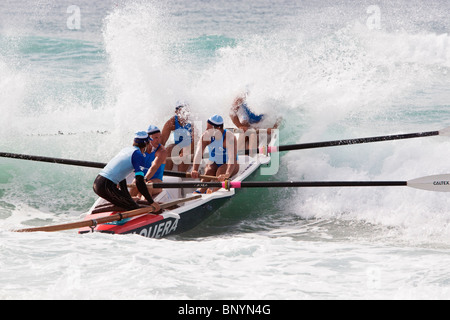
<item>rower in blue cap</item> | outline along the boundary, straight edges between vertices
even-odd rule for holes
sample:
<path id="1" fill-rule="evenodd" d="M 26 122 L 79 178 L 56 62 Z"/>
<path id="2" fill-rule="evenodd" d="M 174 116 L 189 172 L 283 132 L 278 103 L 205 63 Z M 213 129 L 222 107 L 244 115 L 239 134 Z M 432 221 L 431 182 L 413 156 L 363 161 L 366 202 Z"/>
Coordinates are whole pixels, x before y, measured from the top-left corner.
<path id="1" fill-rule="evenodd" d="M 145 181 L 158 183 L 163 181 L 163 177 L 166 164 L 167 154 L 168 154 L 166 149 L 161 143 L 161 131 L 157 126 L 151 125 L 148 128 L 147 133 L 149 138 L 149 142 L 145 154 L 145 163 L 143 171 L 145 175 Z M 149 192 L 150 192 L 152 196 L 159 194 L 163 189 L 156 189 L 152 188 Z M 137 188 L 132 188 L 130 192 L 132 196 L 139 196 Z"/>
<path id="2" fill-rule="evenodd" d="M 191 177 L 195 179 L 199 177 L 198 171 L 205 148 L 209 147 L 209 160 L 205 169 L 205 175 L 216 176 L 220 182 L 230 178 L 239 172 L 239 167 L 237 153 L 237 143 L 236 138 L 231 131 L 224 129 L 224 121 L 222 116 L 216 114 L 210 117 L 207 121 L 207 129 L 202 135 L 195 154 L 193 168 L 191 172 Z M 206 193 L 207 189 L 205 188 L 200 188 L 194 192 L 201 193 Z M 200 181 L 205 182 L 210 181 L 210 179 L 203 179 Z M 216 189 L 210 191 L 216 191 Z"/>
<path id="3" fill-rule="evenodd" d="M 153 125 L 150 125 L 147 131 L 150 141 L 147 147 L 146 156 L 146 169 L 144 170 L 145 176 L 146 181 L 159 182 L 163 182 L 163 176 L 166 164 L 167 154 L 168 154 L 166 149 L 161 143 L 162 136 L 159 128 Z"/>
<path id="4" fill-rule="evenodd" d="M 101 171 L 95 180 L 93 186 L 94 192 L 102 198 L 123 209 L 128 210 L 138 209 L 139 205 L 133 200 L 128 190 L 126 179 L 128 175 L 134 171 L 135 173 L 136 186 L 139 191 L 153 208 L 155 213 L 160 211 L 160 206 L 153 199 L 149 192 L 145 183 L 143 169 L 145 165 L 145 160 L 144 153 L 149 142 L 148 134 L 144 131 L 140 131 L 135 134 L 133 146 L 122 149 Z"/>

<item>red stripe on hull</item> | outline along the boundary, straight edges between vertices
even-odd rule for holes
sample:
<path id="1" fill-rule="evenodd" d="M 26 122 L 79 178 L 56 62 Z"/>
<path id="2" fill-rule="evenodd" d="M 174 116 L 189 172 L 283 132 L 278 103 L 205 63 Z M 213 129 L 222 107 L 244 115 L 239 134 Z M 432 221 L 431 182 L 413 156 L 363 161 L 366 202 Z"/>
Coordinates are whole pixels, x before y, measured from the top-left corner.
<path id="1" fill-rule="evenodd" d="M 98 225 L 94 230 L 94 231 L 111 233 L 116 234 L 123 234 L 142 227 L 156 223 L 164 219 L 161 215 L 149 214 L 139 216 L 123 222 L 119 221 L 113 223 L 103 224 Z M 92 214 L 85 217 L 85 220 L 88 220 L 112 215 L 119 213 L 116 211 L 112 212 L 108 212 L 96 214 Z M 78 233 L 92 232 L 91 228 L 80 228 Z"/>

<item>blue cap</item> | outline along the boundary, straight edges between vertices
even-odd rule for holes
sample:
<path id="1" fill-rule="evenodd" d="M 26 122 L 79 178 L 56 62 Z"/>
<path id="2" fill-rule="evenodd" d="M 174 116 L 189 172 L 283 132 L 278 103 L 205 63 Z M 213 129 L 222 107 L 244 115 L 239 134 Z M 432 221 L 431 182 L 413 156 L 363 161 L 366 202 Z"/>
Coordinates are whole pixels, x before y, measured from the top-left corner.
<path id="1" fill-rule="evenodd" d="M 147 132 L 143 131 L 138 131 L 140 132 L 136 132 L 134 138 L 134 142 L 138 143 L 149 142 L 149 137 Z"/>
<path id="2" fill-rule="evenodd" d="M 159 128 L 153 125 L 151 125 L 149 126 L 147 131 L 148 135 L 153 135 L 151 134 L 159 133 L 161 132 Z"/>
<path id="3" fill-rule="evenodd" d="M 210 117 L 207 122 L 215 126 L 218 126 L 223 125 L 224 121 L 222 117 L 222 116 L 216 114 Z"/>

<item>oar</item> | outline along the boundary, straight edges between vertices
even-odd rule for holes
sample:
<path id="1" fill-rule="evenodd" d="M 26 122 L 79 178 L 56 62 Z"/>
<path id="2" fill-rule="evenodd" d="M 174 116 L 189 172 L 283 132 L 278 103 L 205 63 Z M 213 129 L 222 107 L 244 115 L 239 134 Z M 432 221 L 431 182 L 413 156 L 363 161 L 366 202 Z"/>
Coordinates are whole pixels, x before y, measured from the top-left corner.
<path id="1" fill-rule="evenodd" d="M 418 189 L 443 192 L 450 192 L 450 174 L 443 174 L 441 175 L 436 175 L 423 177 L 407 181 L 291 181 L 279 182 L 275 181 L 255 182 L 247 181 L 239 182 L 235 181 L 213 182 L 191 182 L 169 183 L 155 183 L 149 184 L 156 188 L 222 188 L 226 189 L 235 188 L 251 188 L 296 187 L 371 187 L 394 186 L 405 186 Z"/>
<path id="2" fill-rule="evenodd" d="M 38 156 L 22 154 L 0 152 L 0 157 L 12 158 L 25 160 L 29 160 L 43 162 L 62 164 L 69 165 L 88 167 L 95 168 L 104 168 L 106 165 L 106 163 L 94 162 L 88 161 L 84 161 L 68 159 L 56 158 L 52 157 Z"/>
<path id="3" fill-rule="evenodd" d="M 106 165 L 106 163 L 87 161 L 69 159 L 39 156 L 23 154 L 10 153 L 0 152 L 0 157 L 12 158 L 16 159 L 27 160 L 42 162 L 61 164 L 78 166 L 96 168 L 104 168 Z M 182 177 L 190 177 L 190 174 L 188 173 L 174 171 L 170 171 L 166 170 L 163 174 L 167 176 Z M 210 176 L 204 176 L 204 178 L 214 179 L 216 177 Z"/>
<path id="4" fill-rule="evenodd" d="M 437 131 L 419 132 L 417 133 L 401 134 L 380 136 L 363 138 L 350 139 L 319 142 L 296 144 L 290 145 L 276 146 L 272 146 L 262 147 L 255 150 L 245 150 L 245 154 L 251 154 L 256 152 L 265 154 L 269 153 L 286 151 L 319 148 L 328 147 L 349 145 L 396 140 L 408 139 L 424 137 L 436 136 L 440 135 L 445 136 L 450 136 L 450 126 L 441 130 Z"/>
<path id="5" fill-rule="evenodd" d="M 170 176 L 178 177 L 182 177 L 190 178 L 192 174 L 188 173 L 172 171 L 168 171 Z M 218 180 L 218 177 L 216 176 L 204 175 L 199 175 L 199 179 L 205 179 L 214 180 Z M 136 187 L 136 184 L 132 183 L 133 184 L 127 184 L 127 187 L 131 188 Z M 151 183 L 147 183 L 147 187 L 150 189 L 154 188 L 153 187 L 153 184 Z M 167 171 L 164 171 L 165 176 Z"/>
<path id="6" fill-rule="evenodd" d="M 269 153 L 286 151 L 317 148 L 350 145 L 376 142 L 397 140 L 435 136 L 439 135 L 446 136 L 450 136 L 450 126 L 441 130 L 415 133 L 390 135 L 371 137 L 329 141 L 276 146 L 271 146 L 263 147 L 253 150 L 243 150 L 238 153 L 250 154 L 255 152 L 260 153 Z M 102 168 L 107 165 L 105 163 L 58 158 L 20 154 L 0 152 L 0 157 L 14 158 L 17 159 L 37 161 L 79 166 L 98 168 Z M 173 171 L 167 171 L 167 175 L 171 175 Z"/>
<path id="7" fill-rule="evenodd" d="M 187 178 L 191 178 L 191 174 L 187 172 L 169 171 L 165 170 L 167 171 L 164 171 L 164 175 L 176 177 Z M 202 179 L 208 179 L 215 180 L 219 179 L 215 176 L 205 175 L 199 175 L 199 178 Z"/>
<path id="8" fill-rule="evenodd" d="M 251 155 L 257 153 L 264 154 L 287 151 L 319 148 L 359 144 L 388 141 L 408 139 L 441 135 L 442 136 L 450 136 L 450 126 L 441 130 L 403 134 L 389 135 L 372 137 L 349 139 L 307 143 L 287 145 L 277 146 L 264 146 L 254 149 L 239 150 L 237 154 Z"/>
<path id="9" fill-rule="evenodd" d="M 251 155 L 255 153 L 267 154 L 270 153 L 297 150 L 319 148 L 327 147 L 359 144 L 377 142 L 397 140 L 435 136 L 439 135 L 446 136 L 450 136 L 450 126 L 441 130 L 415 133 L 390 135 L 372 137 L 329 141 L 276 146 L 265 146 L 251 150 L 243 150 L 239 151 L 239 154 Z M 0 157 L 4 157 L 11 158 L 44 162 L 96 168 L 104 168 L 106 163 L 59 158 L 40 156 L 0 152 Z M 164 174 L 168 176 L 179 176 L 179 173 L 172 171 L 165 171 Z"/>
<path id="10" fill-rule="evenodd" d="M 128 218 L 150 213 L 153 211 L 153 207 L 146 207 L 121 213 L 115 214 L 105 217 L 101 217 L 97 219 L 93 219 L 71 223 L 40 227 L 29 228 L 25 229 L 13 230 L 15 232 L 51 232 L 60 231 L 85 227 L 95 227 L 99 224 L 122 220 Z M 172 201 L 164 203 L 160 205 L 161 209 L 165 209 L 185 202 L 200 198 L 202 195 L 198 195 L 190 197 L 179 199 Z"/>

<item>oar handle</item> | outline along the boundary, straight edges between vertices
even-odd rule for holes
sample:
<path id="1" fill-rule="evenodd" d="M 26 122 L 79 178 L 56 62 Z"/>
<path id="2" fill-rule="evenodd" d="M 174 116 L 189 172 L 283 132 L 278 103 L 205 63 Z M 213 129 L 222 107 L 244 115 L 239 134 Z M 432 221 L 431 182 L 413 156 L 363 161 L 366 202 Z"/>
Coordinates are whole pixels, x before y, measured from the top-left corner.
<path id="1" fill-rule="evenodd" d="M 218 180 L 218 177 L 217 176 L 203 175 L 199 175 L 199 178 L 202 179 Z M 186 174 L 186 175 L 191 178 L 191 174 L 189 173 Z"/>
<path id="2" fill-rule="evenodd" d="M 164 175 L 169 176 L 185 178 L 191 178 L 191 173 L 186 172 L 170 171 L 166 171 L 168 170 L 164 171 Z M 204 179 L 217 180 L 218 178 L 219 177 L 208 175 L 199 175 L 199 178 Z"/>
<path id="3" fill-rule="evenodd" d="M 203 175 L 199 175 L 199 178 L 204 179 L 217 180 L 218 178 L 219 177 L 213 176 Z M 145 184 L 148 186 L 146 187 L 151 188 L 158 188 L 158 187 L 154 185 L 156 185 L 159 183 L 154 183 L 150 182 Z M 191 177 L 191 174 L 189 173 L 185 173 L 180 176 L 189 177 Z M 129 184 L 126 186 L 131 187 L 136 187 L 136 184 L 132 183 L 134 184 Z M 168 183 L 163 183 L 164 185 L 168 185 Z M 176 183 L 173 184 L 176 185 Z"/>

